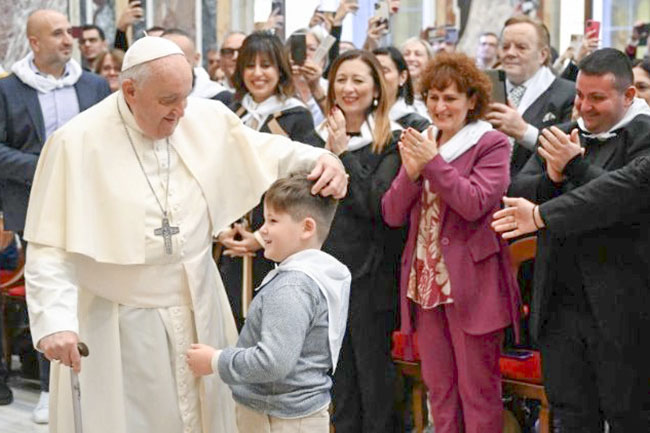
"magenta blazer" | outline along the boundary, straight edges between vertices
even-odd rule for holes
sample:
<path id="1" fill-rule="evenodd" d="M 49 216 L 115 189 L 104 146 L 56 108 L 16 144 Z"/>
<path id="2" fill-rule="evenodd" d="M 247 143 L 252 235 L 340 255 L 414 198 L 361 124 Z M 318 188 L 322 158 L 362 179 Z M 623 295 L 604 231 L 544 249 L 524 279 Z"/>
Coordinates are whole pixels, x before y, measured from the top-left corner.
<path id="1" fill-rule="evenodd" d="M 446 163 L 439 154 L 425 166 L 419 179 L 415 182 L 411 182 L 403 166 L 382 199 L 382 215 L 387 224 L 396 228 L 409 222 L 409 231 L 402 258 L 400 284 L 401 328 L 404 333 L 412 333 L 415 316 L 412 309 L 416 306 L 406 296 L 408 278 L 414 254 L 421 208 L 422 178 L 428 179 L 433 190 L 437 192 L 441 202 L 441 227 L 440 240 L 442 253 L 448 270 L 451 286 L 451 294 L 463 331 L 473 335 L 481 335 L 503 328 L 512 323 L 519 325 L 520 296 L 517 283 L 511 272 L 507 244 L 490 227 L 492 215 L 498 208 L 509 184 L 510 144 L 506 136 L 499 131 L 490 131 L 483 135 L 479 142 L 451 163 Z M 514 329 L 518 336 L 518 325 Z"/>

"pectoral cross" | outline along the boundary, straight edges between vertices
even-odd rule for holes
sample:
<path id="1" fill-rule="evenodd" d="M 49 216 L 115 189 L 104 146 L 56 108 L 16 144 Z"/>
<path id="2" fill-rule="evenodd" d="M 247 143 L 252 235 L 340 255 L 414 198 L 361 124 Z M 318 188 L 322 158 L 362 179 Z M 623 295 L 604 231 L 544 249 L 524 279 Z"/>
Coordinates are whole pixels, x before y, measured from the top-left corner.
<path id="1" fill-rule="evenodd" d="M 154 235 L 158 236 L 162 236 L 164 240 L 164 245 L 166 254 L 170 255 L 173 253 L 172 244 L 172 236 L 179 233 L 179 227 L 170 226 L 169 219 L 163 215 L 161 227 L 154 230 Z"/>

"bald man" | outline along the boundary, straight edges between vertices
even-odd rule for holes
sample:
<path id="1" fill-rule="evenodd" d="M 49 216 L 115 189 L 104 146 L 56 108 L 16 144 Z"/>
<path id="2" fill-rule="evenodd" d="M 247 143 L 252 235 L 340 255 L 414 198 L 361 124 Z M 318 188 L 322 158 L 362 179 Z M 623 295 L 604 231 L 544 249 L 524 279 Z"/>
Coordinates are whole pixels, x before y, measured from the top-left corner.
<path id="1" fill-rule="evenodd" d="M 190 34 L 180 29 L 175 28 L 164 31 L 161 36 L 175 43 L 180 48 L 187 60 L 193 68 L 193 74 L 194 78 L 191 96 L 217 100 L 229 106 L 233 99 L 234 93 L 230 91 L 220 84 L 211 80 L 209 75 L 205 69 L 200 65 L 201 55 L 196 49 L 196 45 Z"/>
<path id="2" fill-rule="evenodd" d="M 22 234 L 31 184 L 42 147 L 52 133 L 80 112 L 100 101 L 110 94 L 109 86 L 102 77 L 83 71 L 77 62 L 71 59 L 73 44 L 70 24 L 65 16 L 54 10 L 36 10 L 27 18 L 27 36 L 31 50 L 27 56 L 13 65 L 11 75 L 0 81 L 0 199 L 4 206 L 5 228 Z M 41 377 L 41 397 L 33 415 L 34 422 L 48 423 L 49 363 L 41 357 L 40 361 Z M 4 368 L 0 365 L 0 377 Z M 0 379 L 0 389 L 4 382 Z"/>

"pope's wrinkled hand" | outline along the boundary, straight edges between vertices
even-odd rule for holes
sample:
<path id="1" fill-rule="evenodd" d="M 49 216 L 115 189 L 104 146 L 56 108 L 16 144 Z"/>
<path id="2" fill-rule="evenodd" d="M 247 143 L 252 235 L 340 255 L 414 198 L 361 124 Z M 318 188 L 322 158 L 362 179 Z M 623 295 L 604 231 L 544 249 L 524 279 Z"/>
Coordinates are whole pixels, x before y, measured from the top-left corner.
<path id="1" fill-rule="evenodd" d="M 212 357 L 217 350 L 210 346 L 202 344 L 192 344 L 190 349 L 188 351 L 186 357 L 187 362 L 190 369 L 196 377 L 212 374 L 213 373 L 212 366 Z"/>
<path id="2" fill-rule="evenodd" d="M 348 183 L 348 177 L 342 164 L 339 159 L 330 154 L 325 154 L 318 159 L 315 166 L 309 175 L 307 179 L 316 181 L 311 191 L 312 194 L 319 194 L 325 197 L 332 196 L 337 199 L 341 199 L 345 197 L 347 193 Z"/>
<path id="3" fill-rule="evenodd" d="M 42 338 L 38 343 L 38 347 L 44 354 L 47 359 L 51 361 L 59 361 L 68 367 L 72 367 L 75 372 L 79 373 L 81 369 L 81 358 L 77 346 L 79 340 L 77 334 L 71 331 L 63 331 L 54 333 Z"/>

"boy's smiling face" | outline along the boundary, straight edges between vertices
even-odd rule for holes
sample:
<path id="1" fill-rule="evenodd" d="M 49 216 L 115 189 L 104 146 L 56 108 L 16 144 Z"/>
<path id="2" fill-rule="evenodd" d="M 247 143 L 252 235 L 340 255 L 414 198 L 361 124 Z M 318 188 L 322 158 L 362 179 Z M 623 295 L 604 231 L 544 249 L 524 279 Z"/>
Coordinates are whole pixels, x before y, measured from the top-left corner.
<path id="1" fill-rule="evenodd" d="M 308 228 L 310 218 L 305 218 L 301 221 L 297 221 L 290 215 L 286 212 L 277 210 L 270 206 L 264 201 L 264 213 L 265 223 L 260 229 L 260 233 L 265 243 L 264 257 L 273 261 L 279 263 L 298 251 L 305 249 L 306 240 L 311 237 Z"/>

